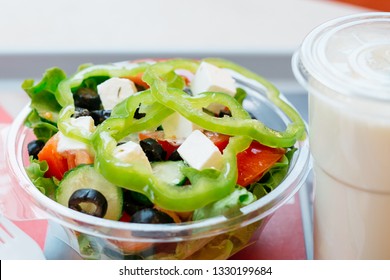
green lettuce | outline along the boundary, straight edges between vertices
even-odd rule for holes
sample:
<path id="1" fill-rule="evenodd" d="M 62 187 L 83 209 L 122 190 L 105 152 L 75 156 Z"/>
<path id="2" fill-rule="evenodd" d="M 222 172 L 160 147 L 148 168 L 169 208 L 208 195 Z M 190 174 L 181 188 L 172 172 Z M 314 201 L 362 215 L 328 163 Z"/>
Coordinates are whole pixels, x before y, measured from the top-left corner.
<path id="1" fill-rule="evenodd" d="M 269 169 L 258 182 L 251 184 L 247 189 L 254 194 L 258 198 L 260 198 L 271 192 L 273 190 L 283 181 L 287 174 L 290 165 L 291 159 L 293 155 L 297 148 L 289 149 L 286 154 L 282 158 L 279 162 L 275 163 L 272 168 Z"/>
<path id="2" fill-rule="evenodd" d="M 33 129 L 34 135 L 38 138 L 36 139 L 42 140 L 45 142 L 55 134 L 58 130 L 57 126 L 56 125 L 41 118 L 36 110 L 32 110 L 25 120 L 25 125 L 28 127 Z"/>
<path id="3" fill-rule="evenodd" d="M 87 88 L 97 92 L 97 86 L 105 81 L 110 78 L 107 76 L 92 76 L 94 77 L 89 77 L 83 80 L 83 82 L 78 87 L 74 88 L 72 88 L 72 91 L 76 93 L 78 89 L 83 88 Z"/>
<path id="4" fill-rule="evenodd" d="M 36 159 L 33 159 L 33 157 L 30 157 L 30 164 L 26 169 L 27 175 L 28 175 L 30 179 L 40 192 L 49 197 L 52 199 L 55 199 L 55 192 L 57 188 L 57 183 L 59 182 L 55 182 L 53 178 L 45 178 L 44 175 L 45 173 L 48 169 L 48 165 L 46 161 L 40 161 Z"/>
<path id="5" fill-rule="evenodd" d="M 222 199 L 195 210 L 193 216 L 193 221 L 205 219 L 221 215 L 229 216 L 238 213 L 240 208 L 249 204 L 256 200 L 256 196 L 250 192 L 245 188 L 237 186 L 233 192 L 229 195 Z"/>
<path id="6" fill-rule="evenodd" d="M 23 90 L 27 93 L 31 100 L 31 108 L 34 109 L 41 118 L 53 123 L 56 123 L 58 119 L 58 115 L 61 109 L 61 105 L 57 101 L 55 95 L 59 83 L 67 77 L 64 71 L 58 68 L 51 68 L 46 71 L 41 81 L 34 85 L 34 80 L 30 79 L 25 80 L 22 84 Z"/>
<path id="7" fill-rule="evenodd" d="M 22 85 L 23 90 L 27 93 L 31 100 L 30 106 L 32 110 L 26 119 L 25 124 L 28 127 L 32 128 L 37 138 L 46 142 L 48 139 L 58 131 L 56 124 L 58 120 L 59 113 L 62 107 L 58 102 L 55 95 L 59 83 L 67 77 L 64 71 L 58 68 L 51 68 L 46 71 L 41 81 L 34 85 L 34 80 L 30 79 L 25 80 Z"/>

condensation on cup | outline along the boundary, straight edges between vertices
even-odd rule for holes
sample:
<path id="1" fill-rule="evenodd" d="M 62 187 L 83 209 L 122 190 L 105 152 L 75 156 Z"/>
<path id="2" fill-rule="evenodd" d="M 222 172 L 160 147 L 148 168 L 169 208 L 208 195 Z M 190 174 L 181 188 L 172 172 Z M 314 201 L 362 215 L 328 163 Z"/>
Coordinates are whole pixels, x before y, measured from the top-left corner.
<path id="1" fill-rule="evenodd" d="M 293 58 L 292 65 L 297 80 L 307 89 L 309 96 L 309 128 L 311 152 L 313 157 L 314 189 L 313 209 L 314 213 L 314 259 L 390 259 L 390 13 L 376 13 L 372 12 L 335 19 L 316 28 L 307 36 Z"/>

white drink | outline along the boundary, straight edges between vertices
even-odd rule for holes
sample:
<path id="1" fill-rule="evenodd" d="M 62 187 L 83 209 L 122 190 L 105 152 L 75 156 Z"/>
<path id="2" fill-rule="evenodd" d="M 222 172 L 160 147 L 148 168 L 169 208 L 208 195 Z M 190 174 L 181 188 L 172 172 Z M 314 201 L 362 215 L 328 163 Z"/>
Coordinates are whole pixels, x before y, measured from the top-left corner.
<path id="1" fill-rule="evenodd" d="M 345 107 L 337 107 L 313 94 L 310 97 L 310 136 L 311 150 L 314 158 L 315 190 L 314 215 L 314 258 L 321 259 L 390 259 L 390 118 L 384 119 L 349 111 L 352 109 Z"/>
<path id="2" fill-rule="evenodd" d="M 302 45 L 300 60 L 301 74 L 309 93 L 309 122 L 310 144 L 314 162 L 315 193 L 314 208 L 314 259 L 390 259 L 390 13 L 371 13 L 334 21 L 313 31 Z M 309 47 L 312 52 L 307 54 Z"/>

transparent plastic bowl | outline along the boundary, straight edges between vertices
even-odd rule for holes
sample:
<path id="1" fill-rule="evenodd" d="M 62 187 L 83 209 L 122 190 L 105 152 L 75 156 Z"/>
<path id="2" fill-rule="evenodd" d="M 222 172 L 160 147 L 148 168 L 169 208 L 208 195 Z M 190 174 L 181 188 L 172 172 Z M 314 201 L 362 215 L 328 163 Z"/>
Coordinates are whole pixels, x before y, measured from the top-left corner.
<path id="1" fill-rule="evenodd" d="M 7 168 L 11 179 L 15 202 L 15 215 L 22 219 L 31 217 L 50 220 L 49 225 L 54 225 L 61 228 L 66 234 L 67 238 L 66 242 L 87 259 L 211 259 L 216 258 L 225 260 L 262 236 L 262 229 L 273 213 L 293 196 L 305 181 L 311 165 L 308 140 L 296 142 L 296 150 L 288 174 L 282 183 L 270 193 L 251 204 L 240 209 L 240 212 L 228 217 L 220 216 L 199 221 L 176 224 L 144 224 L 128 223 L 103 219 L 84 214 L 70 209 L 59 204 L 42 194 L 32 183 L 26 173 L 25 168 L 28 164 L 27 143 L 35 138 L 32 131 L 24 125 L 24 121 L 30 110 L 28 106 L 20 112 L 9 129 L 6 142 L 5 153 Z M 262 121 L 268 126 L 277 130 L 284 130 L 290 120 L 282 111 L 267 99 L 264 87 L 257 82 L 233 73 L 239 86 L 246 90 L 248 95 L 244 102 L 244 107 L 256 118 Z"/>

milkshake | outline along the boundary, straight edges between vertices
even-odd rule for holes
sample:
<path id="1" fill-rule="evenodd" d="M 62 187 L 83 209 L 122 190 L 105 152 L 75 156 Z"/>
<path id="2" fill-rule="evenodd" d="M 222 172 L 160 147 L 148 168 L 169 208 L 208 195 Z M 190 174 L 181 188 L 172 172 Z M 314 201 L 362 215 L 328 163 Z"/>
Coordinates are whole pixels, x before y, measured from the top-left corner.
<path id="1" fill-rule="evenodd" d="M 330 21 L 312 31 L 305 39 L 299 51 L 294 55 L 293 64 L 294 73 L 299 80 L 309 92 L 309 124 L 310 144 L 314 162 L 314 259 L 390 259 L 390 13 L 369 13 L 355 15 Z"/>

